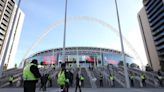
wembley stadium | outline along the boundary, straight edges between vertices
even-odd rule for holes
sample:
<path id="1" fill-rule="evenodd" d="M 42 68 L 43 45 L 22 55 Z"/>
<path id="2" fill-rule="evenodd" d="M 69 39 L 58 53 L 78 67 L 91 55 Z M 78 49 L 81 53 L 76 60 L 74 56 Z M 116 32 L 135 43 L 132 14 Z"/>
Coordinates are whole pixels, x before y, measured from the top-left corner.
<path id="1" fill-rule="evenodd" d="M 104 48 L 92 47 L 68 47 L 66 48 L 65 49 L 65 63 L 68 65 L 76 66 L 80 65 L 81 67 L 98 66 L 102 66 L 110 64 L 116 65 L 119 64 L 120 61 L 123 61 L 122 53 L 119 51 L 111 49 Z M 54 48 L 56 49 L 51 49 L 38 52 L 32 55 L 24 61 L 26 61 L 26 63 L 32 60 L 33 59 L 37 59 L 39 62 L 39 64 L 52 64 L 59 65 L 62 61 L 62 57 L 63 49 L 61 48 Z M 125 53 L 126 62 L 130 64 L 134 63 L 134 58 L 126 54 Z"/>

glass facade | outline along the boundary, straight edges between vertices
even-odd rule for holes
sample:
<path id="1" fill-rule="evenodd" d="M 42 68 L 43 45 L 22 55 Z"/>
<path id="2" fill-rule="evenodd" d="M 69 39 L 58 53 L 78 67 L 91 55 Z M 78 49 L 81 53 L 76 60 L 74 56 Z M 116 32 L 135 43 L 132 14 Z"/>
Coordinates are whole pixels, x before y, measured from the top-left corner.
<path id="1" fill-rule="evenodd" d="M 124 61 L 123 60 L 121 52 L 114 50 L 99 48 L 82 47 L 73 47 L 71 48 L 66 48 L 65 63 L 66 61 L 67 65 L 70 65 L 75 67 L 79 65 L 82 67 L 102 66 L 110 64 L 117 65 L 120 61 Z M 37 59 L 39 61 L 40 65 L 41 63 L 46 64 L 55 64 L 57 65 L 62 62 L 62 50 L 61 48 L 59 49 L 54 49 L 40 52 L 36 54 L 35 54 L 29 58 L 28 57 L 28 61 L 31 61 L 33 59 Z M 126 54 L 126 60 L 129 64 L 133 63 L 133 58 Z"/>

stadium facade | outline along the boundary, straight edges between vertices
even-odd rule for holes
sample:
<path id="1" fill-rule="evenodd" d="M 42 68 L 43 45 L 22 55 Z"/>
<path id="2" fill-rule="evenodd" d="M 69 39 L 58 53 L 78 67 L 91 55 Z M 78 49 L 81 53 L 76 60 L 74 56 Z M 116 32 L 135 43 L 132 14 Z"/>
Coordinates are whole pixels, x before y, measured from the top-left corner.
<path id="1" fill-rule="evenodd" d="M 67 47 L 65 50 L 65 63 L 66 61 L 67 65 L 78 66 L 80 65 L 81 67 L 98 66 L 102 66 L 110 64 L 114 64 L 115 65 L 119 64 L 119 62 L 123 60 L 122 53 L 119 51 L 115 51 L 117 50 L 103 48 L 91 47 Z M 62 61 L 62 55 L 63 51 L 62 48 L 57 48 L 55 49 L 51 49 L 38 52 L 34 54 L 25 60 L 25 63 L 27 63 L 33 59 L 37 59 L 38 60 L 40 64 L 54 64 L 59 65 Z M 126 62 L 130 64 L 134 63 L 134 58 L 133 58 L 125 53 L 126 61 Z"/>

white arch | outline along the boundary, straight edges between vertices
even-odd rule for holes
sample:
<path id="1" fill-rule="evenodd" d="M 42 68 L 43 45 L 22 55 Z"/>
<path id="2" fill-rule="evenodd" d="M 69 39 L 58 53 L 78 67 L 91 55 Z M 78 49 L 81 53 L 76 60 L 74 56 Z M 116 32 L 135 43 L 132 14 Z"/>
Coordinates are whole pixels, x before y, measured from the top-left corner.
<path id="1" fill-rule="evenodd" d="M 99 24 L 107 28 L 112 29 L 110 30 L 114 32 L 115 33 L 116 33 L 117 36 L 119 36 L 119 31 L 115 28 L 109 24 L 104 21 L 94 17 L 86 16 L 70 16 L 68 17 L 67 18 L 67 22 L 76 20 L 76 21 L 80 20 L 84 20 L 94 22 Z M 31 50 L 36 47 L 45 36 L 52 30 L 63 23 L 64 23 L 64 19 L 60 20 L 59 20 L 55 22 L 42 32 L 38 37 L 33 43 L 31 47 L 28 49 L 23 58 L 23 60 L 27 57 Z M 143 64 L 141 60 L 141 59 L 136 51 L 127 39 L 123 36 L 123 39 L 124 41 L 127 45 L 132 51 L 135 55 L 135 58 L 139 60 L 141 62 L 141 66 L 143 66 Z"/>

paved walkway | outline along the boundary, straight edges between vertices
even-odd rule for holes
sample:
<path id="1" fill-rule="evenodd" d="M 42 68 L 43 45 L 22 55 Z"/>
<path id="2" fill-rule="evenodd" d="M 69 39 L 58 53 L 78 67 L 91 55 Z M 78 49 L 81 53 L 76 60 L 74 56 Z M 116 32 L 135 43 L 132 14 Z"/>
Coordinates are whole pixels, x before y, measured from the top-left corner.
<path id="1" fill-rule="evenodd" d="M 164 92 L 164 88 L 139 88 L 141 89 L 137 88 L 139 89 L 135 88 L 130 89 L 122 88 L 93 88 L 95 89 L 91 88 L 84 88 L 83 87 L 82 92 Z M 0 92 L 23 92 L 23 88 L 2 88 L 1 87 Z M 60 92 L 57 90 L 59 89 L 52 88 L 48 88 L 47 91 L 44 92 Z M 75 92 L 75 90 L 76 89 L 72 88 L 68 91 L 71 92 Z M 38 91 L 40 90 L 36 89 L 36 92 L 42 92 L 44 91 Z"/>

